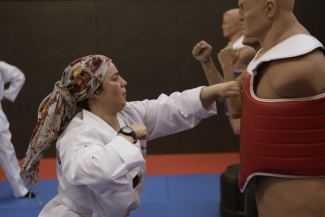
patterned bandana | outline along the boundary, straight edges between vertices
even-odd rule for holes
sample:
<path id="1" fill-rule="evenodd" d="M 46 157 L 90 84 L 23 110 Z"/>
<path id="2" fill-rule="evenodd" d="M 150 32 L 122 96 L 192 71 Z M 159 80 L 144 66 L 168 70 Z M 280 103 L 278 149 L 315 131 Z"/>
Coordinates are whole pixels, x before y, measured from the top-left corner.
<path id="1" fill-rule="evenodd" d="M 35 186 L 37 192 L 38 175 L 40 162 L 45 152 L 57 139 L 69 123 L 73 115 L 76 103 L 88 98 L 98 87 L 101 83 L 108 68 L 111 62 L 110 58 L 100 55 L 92 55 L 90 56 L 82 57 L 72 62 L 64 71 L 61 80 L 55 83 L 54 91 L 43 100 L 38 111 L 38 122 L 34 128 L 26 155 L 22 162 L 24 161 L 20 174 L 26 185 L 31 187 Z"/>

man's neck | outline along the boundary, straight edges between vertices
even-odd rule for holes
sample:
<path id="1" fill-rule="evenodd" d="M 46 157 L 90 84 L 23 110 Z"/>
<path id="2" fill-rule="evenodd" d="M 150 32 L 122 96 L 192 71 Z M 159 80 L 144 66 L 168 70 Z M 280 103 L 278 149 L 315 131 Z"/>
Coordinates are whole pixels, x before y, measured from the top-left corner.
<path id="1" fill-rule="evenodd" d="M 261 48 L 260 44 L 259 43 L 255 43 L 257 44 L 250 45 L 256 52 L 257 53 Z"/>
<path id="2" fill-rule="evenodd" d="M 242 37 L 243 34 L 242 31 L 239 31 L 233 35 L 229 38 L 230 42 L 234 43 L 235 42 L 241 37 Z"/>
<path id="3" fill-rule="evenodd" d="M 265 34 L 260 37 L 259 38 L 261 46 L 263 49 L 260 55 L 263 54 L 272 48 L 276 45 L 280 43 L 294 35 L 299 34 L 309 34 L 309 33 L 297 20 L 293 14 L 288 14 L 288 15 L 278 19 L 279 21 L 273 23 L 272 27 Z"/>

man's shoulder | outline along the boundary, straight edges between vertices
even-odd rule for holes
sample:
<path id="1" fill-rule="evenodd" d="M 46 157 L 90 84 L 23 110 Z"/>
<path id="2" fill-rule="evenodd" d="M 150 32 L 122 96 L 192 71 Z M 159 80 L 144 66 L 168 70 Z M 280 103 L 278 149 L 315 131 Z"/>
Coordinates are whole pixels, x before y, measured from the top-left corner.
<path id="1" fill-rule="evenodd" d="M 267 68 L 267 76 L 270 83 L 274 90 L 279 94 L 283 96 L 292 97 L 302 97 L 311 95 L 315 95 L 319 94 L 319 91 L 323 89 L 325 85 L 325 58 L 323 52 L 319 49 L 315 49 L 314 51 L 298 57 L 276 60 L 272 61 Z"/>
<path id="2" fill-rule="evenodd" d="M 256 55 L 256 51 L 251 47 L 248 46 L 240 50 L 239 54 L 239 58 L 238 60 L 242 63 L 246 65 L 248 65 L 252 60 L 255 56 Z"/>
<path id="3" fill-rule="evenodd" d="M 4 61 L 0 61 L 0 68 L 7 68 L 14 67 L 14 66 Z"/>
<path id="4" fill-rule="evenodd" d="M 277 76 L 294 75 L 299 75 L 303 76 L 310 77 L 314 74 L 319 74 L 324 72 L 325 70 L 325 58 L 323 52 L 319 49 L 315 49 L 315 50 L 311 52 L 304 55 L 291 58 L 281 59 L 272 61 L 269 66 L 269 70 L 273 72 L 271 73 Z"/>

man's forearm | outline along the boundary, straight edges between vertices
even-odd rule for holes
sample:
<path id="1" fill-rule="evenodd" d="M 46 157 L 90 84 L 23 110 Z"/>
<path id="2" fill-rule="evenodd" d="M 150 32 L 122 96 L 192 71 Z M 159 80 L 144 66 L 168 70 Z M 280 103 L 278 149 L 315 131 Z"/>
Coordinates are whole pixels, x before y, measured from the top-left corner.
<path id="1" fill-rule="evenodd" d="M 225 81 L 219 72 L 216 68 L 211 57 L 210 57 L 208 62 L 204 63 L 202 63 L 203 68 L 207 78 L 209 85 L 212 85 L 222 83 Z"/>
<path id="2" fill-rule="evenodd" d="M 225 66 L 222 66 L 222 68 L 224 75 L 224 80 L 225 82 L 232 81 L 236 81 L 236 78 L 234 73 L 234 69 L 233 65 L 229 65 Z"/>
<path id="3" fill-rule="evenodd" d="M 242 93 L 240 96 L 236 97 L 227 98 L 226 100 L 227 102 L 230 116 L 235 119 L 241 117 L 242 96 Z M 232 81 L 236 81 L 236 77 L 235 77 L 233 65 L 227 65 L 229 66 L 224 66 L 222 67 L 224 74 L 224 78 L 225 82 Z M 240 85 L 241 87 L 241 84 Z"/>
<path id="4" fill-rule="evenodd" d="M 227 98 L 226 101 L 227 101 L 229 113 L 230 117 L 234 119 L 241 118 L 241 114 L 242 100 L 242 94 L 241 94 L 237 97 Z"/>

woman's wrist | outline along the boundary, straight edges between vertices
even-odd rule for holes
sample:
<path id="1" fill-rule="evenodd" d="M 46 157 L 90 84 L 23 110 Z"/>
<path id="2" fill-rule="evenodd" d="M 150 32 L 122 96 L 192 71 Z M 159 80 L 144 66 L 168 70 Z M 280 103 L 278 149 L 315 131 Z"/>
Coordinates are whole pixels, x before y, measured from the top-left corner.
<path id="1" fill-rule="evenodd" d="M 130 134 L 130 136 L 122 134 L 123 133 L 119 133 L 118 136 L 122 136 L 123 137 L 131 143 L 134 144 L 134 139 Z"/>

